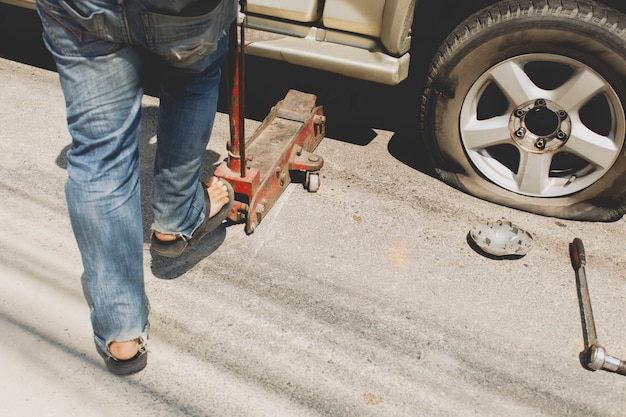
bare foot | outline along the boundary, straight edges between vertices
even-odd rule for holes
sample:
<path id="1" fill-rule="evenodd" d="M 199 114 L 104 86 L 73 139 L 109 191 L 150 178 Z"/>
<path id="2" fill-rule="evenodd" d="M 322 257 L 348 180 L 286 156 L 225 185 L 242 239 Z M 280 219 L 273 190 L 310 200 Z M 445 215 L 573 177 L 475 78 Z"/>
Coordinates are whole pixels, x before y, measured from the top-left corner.
<path id="1" fill-rule="evenodd" d="M 229 203 L 228 189 L 225 184 L 221 180 L 216 177 L 211 177 L 210 179 L 204 182 L 211 203 L 209 213 L 209 218 L 215 216 L 219 211 L 222 207 Z"/>
<path id="2" fill-rule="evenodd" d="M 215 216 L 222 207 L 229 203 L 228 189 L 221 180 L 216 177 L 211 177 L 210 179 L 203 182 L 210 200 L 209 218 Z M 172 241 L 176 239 L 178 235 L 172 234 L 165 234 L 154 230 L 155 237 L 161 241 Z"/>
<path id="3" fill-rule="evenodd" d="M 164 234 L 160 232 L 156 231 L 154 231 L 154 235 L 156 236 L 158 240 L 167 242 L 168 241 L 172 241 L 176 239 L 177 237 L 177 235 L 173 234 Z"/>
<path id="4" fill-rule="evenodd" d="M 137 338 L 135 340 L 123 342 L 111 342 L 109 345 L 109 350 L 112 355 L 115 359 L 122 360 L 127 360 L 132 358 L 136 355 L 139 350 L 139 342 Z"/>

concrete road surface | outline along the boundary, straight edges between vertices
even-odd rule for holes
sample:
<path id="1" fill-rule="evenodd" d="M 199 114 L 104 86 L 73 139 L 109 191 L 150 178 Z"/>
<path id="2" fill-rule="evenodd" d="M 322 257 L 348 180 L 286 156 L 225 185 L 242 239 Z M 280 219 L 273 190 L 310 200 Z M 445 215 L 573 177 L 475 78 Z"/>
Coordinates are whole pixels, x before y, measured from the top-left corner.
<path id="1" fill-rule="evenodd" d="M 147 290 L 152 304 L 149 366 L 144 371 L 131 377 L 116 377 L 108 373 L 93 346 L 87 308 L 80 289 L 81 264 L 67 216 L 63 188 L 66 177 L 65 154 L 71 141 L 65 128 L 63 100 L 55 72 L 0 57 L 0 401 L 0 416 L 288 416 L 381 417 L 452 416 L 626 416 L 626 377 L 602 371 L 586 371 L 578 361 L 583 342 L 574 273 L 569 261 L 568 243 L 577 236 L 583 240 L 588 253 L 587 271 L 599 336 L 611 355 L 626 358 L 626 220 L 610 223 L 580 223 L 542 217 L 490 204 L 459 192 L 432 178 L 418 156 L 410 155 L 412 136 L 393 127 L 393 117 L 371 117 L 390 106 L 371 95 L 372 102 L 359 102 L 373 113 L 351 112 L 351 94 L 367 100 L 370 95 L 354 90 L 372 88 L 368 83 L 344 83 L 340 77 L 328 77 L 319 93 L 328 101 L 329 132 L 317 151 L 325 160 L 320 191 L 314 195 L 293 183 L 253 234 L 245 235 L 242 224 L 223 226 L 186 257 L 168 262 L 150 258 L 147 230 L 144 256 Z M 494 260 L 478 254 L 467 244 L 467 234 L 475 224 L 507 218 L 534 235 L 534 248 L 524 258 L 512 260 Z M 157 99 L 146 95 L 141 152 L 146 231 L 150 223 L 148 204 Z M 228 117 L 220 112 L 206 158 L 206 175 L 225 157 Z M 268 113 L 267 103 L 285 95 L 284 85 L 264 90 L 256 77 L 250 113 Z M 277 79 L 288 78 L 296 69 L 278 66 Z M 250 132 L 260 119 L 249 119 Z"/>

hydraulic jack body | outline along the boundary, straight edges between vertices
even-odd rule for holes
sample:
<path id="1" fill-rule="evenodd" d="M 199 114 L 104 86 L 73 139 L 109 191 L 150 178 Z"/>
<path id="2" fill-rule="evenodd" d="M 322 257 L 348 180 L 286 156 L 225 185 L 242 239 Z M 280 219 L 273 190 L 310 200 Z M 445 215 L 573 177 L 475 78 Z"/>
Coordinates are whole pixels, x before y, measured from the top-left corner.
<path id="1" fill-rule="evenodd" d="M 323 164 L 323 159 L 312 153 L 325 135 L 325 119 L 322 106 L 316 106 L 316 95 L 290 90 L 284 99 L 277 103 L 253 135 L 246 142 L 244 124 L 244 50 L 245 42 L 244 33 L 245 21 L 239 31 L 240 42 L 237 41 L 237 25 L 233 24 L 231 30 L 230 52 L 227 61 L 227 71 L 230 82 L 230 119 L 231 135 L 228 151 L 228 159 L 216 169 L 215 176 L 229 181 L 235 192 L 235 202 L 228 218 L 235 222 L 246 222 L 245 232 L 252 233 L 289 184 L 299 178 L 310 192 L 316 192 L 319 186 L 319 172 Z"/>

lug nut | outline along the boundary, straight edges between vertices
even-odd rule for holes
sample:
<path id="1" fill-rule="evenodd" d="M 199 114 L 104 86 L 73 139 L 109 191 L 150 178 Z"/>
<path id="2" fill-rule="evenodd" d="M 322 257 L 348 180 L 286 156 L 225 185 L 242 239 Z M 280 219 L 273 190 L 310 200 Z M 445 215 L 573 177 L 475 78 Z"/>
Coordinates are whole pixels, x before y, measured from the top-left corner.
<path id="1" fill-rule="evenodd" d="M 526 133 L 526 129 L 524 128 L 520 128 L 515 132 L 515 136 L 519 138 L 520 138 L 524 137 Z"/>
<path id="2" fill-rule="evenodd" d="M 541 149 L 545 149 L 546 143 L 546 139 L 544 138 L 539 138 L 535 143 L 536 148 Z"/>

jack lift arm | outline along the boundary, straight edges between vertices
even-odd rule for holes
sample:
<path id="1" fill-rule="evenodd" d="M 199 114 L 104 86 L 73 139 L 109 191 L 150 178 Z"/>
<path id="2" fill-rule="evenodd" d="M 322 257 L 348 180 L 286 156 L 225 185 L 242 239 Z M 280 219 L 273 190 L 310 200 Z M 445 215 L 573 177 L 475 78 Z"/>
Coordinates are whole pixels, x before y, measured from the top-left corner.
<path id="1" fill-rule="evenodd" d="M 291 89 L 285 97 L 272 108 L 270 113 L 246 143 L 244 124 L 245 116 L 244 112 L 245 84 L 244 74 L 245 46 L 245 24 L 246 2 L 241 0 L 241 11 L 245 19 L 238 28 L 237 21 L 231 25 L 229 52 L 226 63 L 226 71 L 229 83 L 230 101 L 230 141 L 228 147 L 228 158 L 216 170 L 214 175 L 227 181 L 232 185 L 235 192 L 235 202 L 228 218 L 235 222 L 246 222 L 245 232 L 252 233 L 289 184 L 300 177 L 308 191 L 315 192 L 319 189 L 319 172 L 323 165 L 323 158 L 312 153 L 325 136 L 325 119 L 322 106 L 316 106 L 316 96 Z"/>

